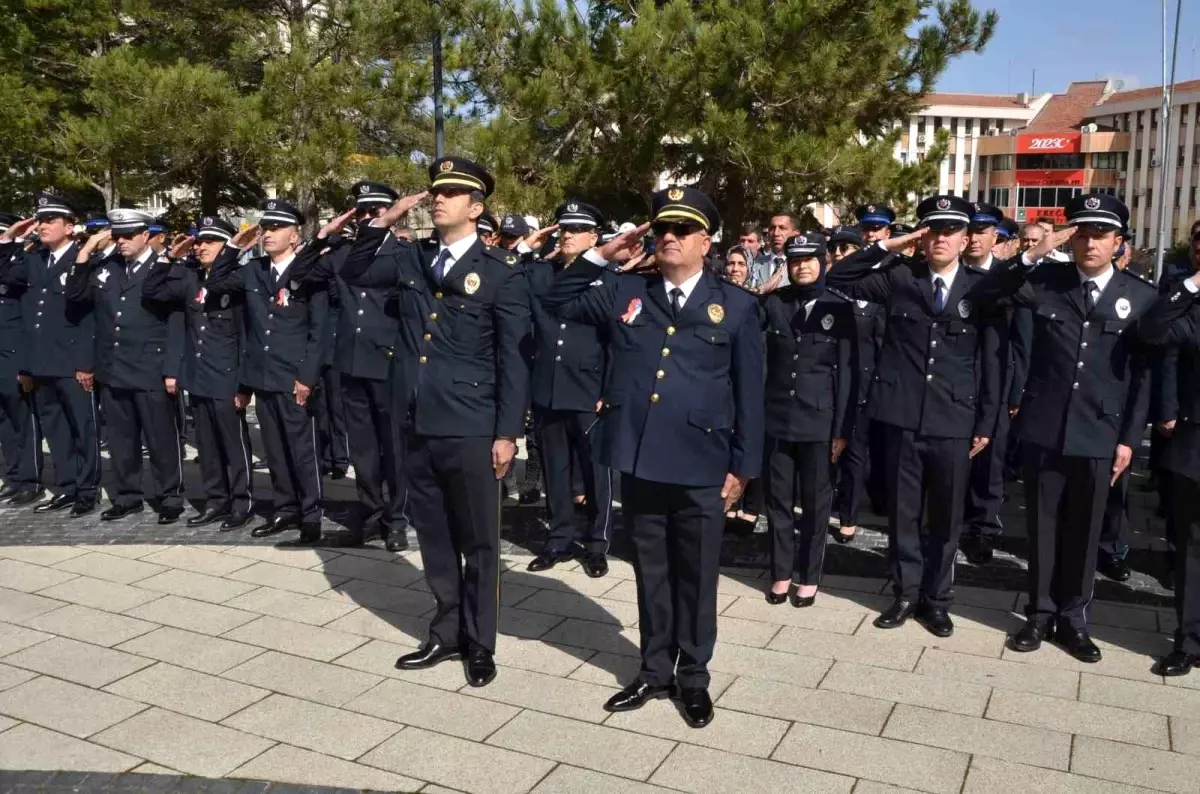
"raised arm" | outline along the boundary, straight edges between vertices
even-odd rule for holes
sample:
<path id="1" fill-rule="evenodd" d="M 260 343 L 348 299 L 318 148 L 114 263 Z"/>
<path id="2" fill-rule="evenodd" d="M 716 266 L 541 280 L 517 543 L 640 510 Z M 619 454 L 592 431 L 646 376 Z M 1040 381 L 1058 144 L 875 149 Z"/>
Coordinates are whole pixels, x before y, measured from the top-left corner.
<path id="1" fill-rule="evenodd" d="M 188 299 L 188 281 L 187 276 L 190 271 L 180 264 L 174 264 L 168 260 L 158 260 L 152 266 L 147 275 L 142 287 L 142 295 L 149 300 L 165 303 L 185 304 Z"/>
<path id="2" fill-rule="evenodd" d="M 892 253 L 893 241 L 887 240 L 868 246 L 846 257 L 830 269 L 826 275 L 826 284 L 854 300 L 863 300 L 886 305 L 891 294 L 891 268 L 897 266 L 901 260 L 897 257 L 892 263 L 885 264 L 884 260 Z M 919 234 L 914 233 L 894 240 L 894 246 Z"/>

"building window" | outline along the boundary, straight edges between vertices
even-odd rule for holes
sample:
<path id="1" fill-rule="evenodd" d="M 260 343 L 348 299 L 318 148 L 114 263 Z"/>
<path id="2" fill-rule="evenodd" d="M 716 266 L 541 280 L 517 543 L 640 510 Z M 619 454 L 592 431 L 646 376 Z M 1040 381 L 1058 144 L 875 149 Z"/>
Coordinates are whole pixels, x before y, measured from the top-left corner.
<path id="1" fill-rule="evenodd" d="M 1180 167 L 1184 166 L 1185 160 L 1185 147 L 1181 145 L 1178 147 L 1177 162 L 1177 166 Z"/>
<path id="2" fill-rule="evenodd" d="M 988 193 L 988 202 L 997 207 L 1001 208 L 1005 208 L 1009 206 L 1009 188 L 991 188 Z"/>
<path id="3" fill-rule="evenodd" d="M 947 156 L 948 165 L 948 169 L 950 173 L 955 173 L 957 169 L 956 167 L 957 163 L 957 158 L 954 156 Z"/>
<path id="4" fill-rule="evenodd" d="M 1175 190 L 1174 204 L 1174 208 L 1177 209 L 1180 207 L 1181 194 L 1182 190 L 1181 187 L 1176 187 Z"/>
<path id="5" fill-rule="evenodd" d="M 1135 150 L 1135 160 L 1134 169 L 1142 169 L 1142 151 L 1139 147 L 1139 149 Z"/>
<path id="6" fill-rule="evenodd" d="M 1155 109 L 1151 109 L 1150 123 L 1152 127 L 1157 125 L 1158 121 L 1158 111 Z"/>
<path id="7" fill-rule="evenodd" d="M 919 116 L 917 126 L 918 134 L 924 135 L 926 131 L 926 118 L 923 116 Z"/>
<path id="8" fill-rule="evenodd" d="M 1116 169 L 1118 166 L 1118 153 L 1096 153 L 1092 155 L 1092 168 L 1097 169 Z"/>
<path id="9" fill-rule="evenodd" d="M 1121 170 L 1127 170 L 1128 164 L 1128 152 L 1120 152 L 1119 155 L 1119 164 L 1118 168 Z"/>
<path id="10" fill-rule="evenodd" d="M 1084 169 L 1084 154 L 1017 154 L 1016 159 L 1016 165 L 1018 169 Z"/>
<path id="11" fill-rule="evenodd" d="M 1138 209 L 1140 202 L 1140 196 L 1135 192 L 1131 206 L 1132 209 Z"/>
<path id="12" fill-rule="evenodd" d="M 1011 171 L 1013 167 L 1012 155 L 1008 154 L 996 155 L 992 157 L 991 171 Z"/>
<path id="13" fill-rule="evenodd" d="M 1189 207 L 1195 207 L 1197 199 L 1197 187 L 1193 185 L 1190 189 Z"/>
<path id="14" fill-rule="evenodd" d="M 1145 192 L 1146 198 L 1146 203 L 1151 206 L 1153 206 L 1153 188 L 1147 188 Z"/>
<path id="15" fill-rule="evenodd" d="M 958 122 L 959 122 L 958 118 L 951 118 L 950 123 L 950 131 L 952 136 L 957 135 L 959 126 Z"/>
<path id="16" fill-rule="evenodd" d="M 936 130 L 942 127 L 942 117 L 933 117 L 933 128 Z"/>
<path id="17" fill-rule="evenodd" d="M 963 167 L 964 173 L 969 174 L 971 171 L 972 155 L 966 154 L 964 157 L 964 163 Z"/>
<path id="18" fill-rule="evenodd" d="M 1129 131 L 1131 128 L 1131 114 L 1127 113 L 1124 116 L 1124 127 L 1125 131 Z"/>
<path id="19" fill-rule="evenodd" d="M 1138 111 L 1136 121 L 1137 119 L 1137 129 L 1141 131 L 1144 127 L 1144 111 Z"/>

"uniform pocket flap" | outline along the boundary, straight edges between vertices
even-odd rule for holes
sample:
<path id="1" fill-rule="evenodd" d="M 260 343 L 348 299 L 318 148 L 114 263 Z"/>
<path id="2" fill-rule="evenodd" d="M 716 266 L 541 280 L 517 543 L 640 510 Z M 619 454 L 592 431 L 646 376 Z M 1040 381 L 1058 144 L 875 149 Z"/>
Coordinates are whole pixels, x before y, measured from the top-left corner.
<path id="1" fill-rule="evenodd" d="M 729 334 L 726 330 L 711 328 L 697 328 L 695 332 L 697 337 L 713 345 L 727 345 L 729 342 Z"/>
<path id="2" fill-rule="evenodd" d="M 701 410 L 691 410 L 688 414 L 688 423 L 694 427 L 707 431 L 718 430 L 726 430 L 731 428 L 731 422 L 726 416 L 718 412 Z"/>
<path id="3" fill-rule="evenodd" d="M 1049 320 L 1060 321 L 1060 311 L 1057 307 L 1045 305 L 1039 305 L 1036 309 L 1036 315 Z"/>
<path id="4" fill-rule="evenodd" d="M 494 382 L 494 373 L 490 371 L 478 371 L 455 374 L 452 379 L 455 384 L 460 384 L 474 386 L 487 385 Z"/>
<path id="5" fill-rule="evenodd" d="M 1103 333 L 1110 333 L 1119 334 L 1123 332 L 1126 327 L 1128 327 L 1128 322 L 1119 320 L 1109 320 L 1104 322 L 1103 329 Z"/>

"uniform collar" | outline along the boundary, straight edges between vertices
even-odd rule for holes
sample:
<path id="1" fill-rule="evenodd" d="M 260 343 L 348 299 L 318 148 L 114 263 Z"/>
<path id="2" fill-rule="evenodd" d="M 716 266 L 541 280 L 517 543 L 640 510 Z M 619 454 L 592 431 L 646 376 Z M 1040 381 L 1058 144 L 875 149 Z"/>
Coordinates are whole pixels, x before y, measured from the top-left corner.
<path id="1" fill-rule="evenodd" d="M 696 273 L 681 284 L 675 284 L 666 278 L 663 278 L 664 285 L 669 301 L 672 289 L 678 288 L 683 291 L 682 303 L 685 304 L 704 274 L 704 269 L 700 268 Z"/>
<path id="2" fill-rule="evenodd" d="M 961 268 L 961 263 L 956 261 L 953 267 L 945 270 L 941 273 L 936 273 L 930 267 L 929 274 L 930 282 L 935 284 L 934 279 L 940 278 L 943 282 L 946 296 L 950 294 L 955 279 Z"/>
<path id="3" fill-rule="evenodd" d="M 65 255 L 68 250 L 74 243 L 72 240 L 68 239 L 63 245 L 51 252 L 50 256 L 52 264 L 57 265 L 62 257 Z"/>
<path id="4" fill-rule="evenodd" d="M 449 245 L 439 244 L 438 257 L 442 256 L 441 252 L 445 250 L 449 252 L 449 258 L 445 264 L 446 271 L 455 263 L 460 260 L 475 243 L 478 239 L 478 235 L 473 233 Z"/>
<path id="5" fill-rule="evenodd" d="M 1077 266 L 1077 271 L 1081 285 L 1089 280 L 1095 283 L 1098 290 L 1097 295 L 1102 294 L 1114 275 L 1115 271 L 1115 267 L 1111 266 L 1103 273 L 1094 277 L 1088 276 Z"/>

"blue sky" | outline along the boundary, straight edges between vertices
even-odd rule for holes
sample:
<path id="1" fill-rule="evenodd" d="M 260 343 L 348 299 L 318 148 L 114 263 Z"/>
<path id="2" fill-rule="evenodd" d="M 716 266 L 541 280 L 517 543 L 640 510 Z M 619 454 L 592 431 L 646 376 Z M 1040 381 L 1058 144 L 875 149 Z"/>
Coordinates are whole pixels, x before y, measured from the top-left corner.
<path id="1" fill-rule="evenodd" d="M 1161 0 L 973 0 L 977 9 L 993 8 L 1001 15 L 995 34 L 982 55 L 963 55 L 953 61 L 936 86 L 938 91 L 950 92 L 1013 93 L 1030 90 L 1033 72 L 1036 68 L 1036 93 L 1064 91 L 1069 81 L 1109 78 L 1125 81 L 1124 89 L 1159 85 L 1162 81 L 1161 26 Z M 1177 81 L 1200 78 L 1200 2 L 1184 0 L 1176 76 Z M 1168 0 L 1168 25 L 1173 26 L 1176 0 Z M 1172 28 L 1168 30 L 1168 51 L 1171 45 Z"/>

